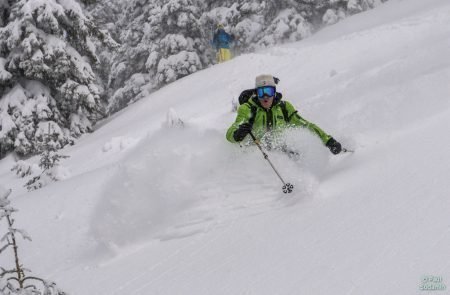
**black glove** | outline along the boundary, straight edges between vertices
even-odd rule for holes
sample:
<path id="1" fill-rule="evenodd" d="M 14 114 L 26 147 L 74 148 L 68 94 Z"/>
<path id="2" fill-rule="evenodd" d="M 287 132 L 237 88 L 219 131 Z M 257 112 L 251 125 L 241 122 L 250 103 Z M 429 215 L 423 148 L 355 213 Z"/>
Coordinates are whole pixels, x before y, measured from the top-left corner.
<path id="1" fill-rule="evenodd" d="M 331 137 L 327 142 L 326 145 L 330 150 L 335 155 L 340 153 L 342 149 L 341 144 L 335 140 L 335 139 Z"/>
<path id="2" fill-rule="evenodd" d="M 239 142 L 241 141 L 251 132 L 252 128 L 252 124 L 248 123 L 244 123 L 238 126 L 240 127 L 234 132 L 233 137 L 235 141 Z"/>

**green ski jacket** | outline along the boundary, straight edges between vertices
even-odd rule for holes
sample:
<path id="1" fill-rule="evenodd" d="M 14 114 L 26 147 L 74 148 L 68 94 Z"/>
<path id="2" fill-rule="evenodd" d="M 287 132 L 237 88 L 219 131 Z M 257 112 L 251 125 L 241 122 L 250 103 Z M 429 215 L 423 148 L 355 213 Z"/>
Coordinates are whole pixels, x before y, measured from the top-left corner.
<path id="1" fill-rule="evenodd" d="M 236 142 L 233 136 L 234 132 L 238 129 L 240 124 L 253 121 L 252 133 L 254 134 L 257 139 L 261 139 L 267 132 L 277 132 L 289 127 L 305 127 L 318 136 L 325 145 L 331 137 L 316 125 L 299 116 L 292 104 L 286 101 L 282 101 L 277 97 L 275 97 L 271 108 L 267 110 L 261 106 L 257 97 L 253 96 L 245 103 L 244 103 L 238 108 L 236 120 L 229 128 L 226 134 L 227 141 L 234 143 Z"/>

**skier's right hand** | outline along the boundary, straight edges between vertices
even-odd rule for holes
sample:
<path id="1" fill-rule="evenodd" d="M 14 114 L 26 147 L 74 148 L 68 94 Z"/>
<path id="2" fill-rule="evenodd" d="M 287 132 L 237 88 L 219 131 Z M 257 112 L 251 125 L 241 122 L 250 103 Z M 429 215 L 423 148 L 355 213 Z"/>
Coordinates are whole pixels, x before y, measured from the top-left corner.
<path id="1" fill-rule="evenodd" d="M 252 124 L 248 123 L 244 123 L 238 126 L 240 127 L 234 132 L 233 137 L 235 141 L 239 142 L 241 141 L 251 132 L 252 128 Z"/>

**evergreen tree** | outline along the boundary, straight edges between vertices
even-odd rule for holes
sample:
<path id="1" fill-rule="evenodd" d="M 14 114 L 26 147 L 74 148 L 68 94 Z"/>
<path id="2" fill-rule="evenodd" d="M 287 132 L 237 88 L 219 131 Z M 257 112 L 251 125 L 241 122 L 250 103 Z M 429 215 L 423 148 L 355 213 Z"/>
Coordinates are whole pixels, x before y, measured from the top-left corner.
<path id="1" fill-rule="evenodd" d="M 60 147 L 73 142 L 74 138 L 92 130 L 93 124 L 103 116 L 101 96 L 103 91 L 95 71 L 99 61 L 93 39 L 97 39 L 114 47 L 114 43 L 107 33 L 98 29 L 91 19 L 84 14 L 80 5 L 73 1 L 39 0 L 17 0 L 3 6 L 3 25 L 0 29 L 0 120 L 2 127 L 0 131 L 0 144 L 3 151 L 14 150 L 21 155 L 38 152 L 39 133 L 43 122 L 52 122 L 56 124 L 55 130 L 58 134 L 58 143 Z"/>
<path id="2" fill-rule="evenodd" d="M 203 30 L 199 21 L 202 13 L 202 0 L 133 0 L 128 3 L 125 14 L 119 24 L 123 29 L 120 39 L 123 44 L 113 66 L 111 74 L 110 85 L 114 90 L 118 89 L 110 102 L 110 110 L 114 111 L 122 108 L 130 102 L 136 99 L 143 90 L 144 94 L 203 68 L 211 61 L 206 55 L 209 40 L 204 37 Z M 142 88 L 145 84 L 146 88 Z"/>
<path id="3" fill-rule="evenodd" d="M 97 25 L 103 29 L 107 29 L 108 31 L 115 40 L 119 40 L 120 31 L 120 27 L 116 24 L 123 16 L 124 9 L 127 2 L 120 0 L 84 0 L 82 1 L 85 5 L 85 8 L 89 13 L 93 20 L 94 18 Z"/>
<path id="4" fill-rule="evenodd" d="M 41 150 L 39 165 L 38 165 L 42 172 L 28 181 L 25 185 L 29 191 L 34 190 L 41 188 L 49 183 L 53 181 L 58 181 L 60 177 L 58 169 L 59 167 L 59 162 L 63 159 L 67 158 L 70 156 L 60 155 L 58 152 L 59 144 L 57 140 L 58 138 L 58 134 L 54 132 L 55 128 L 52 124 L 48 123 L 48 128 L 47 132 L 39 135 L 42 137 L 40 150 Z M 31 174 L 31 166 L 25 171 L 22 170 L 24 166 L 22 162 L 18 162 L 12 170 L 16 170 L 18 174 L 24 175 L 25 176 Z"/>

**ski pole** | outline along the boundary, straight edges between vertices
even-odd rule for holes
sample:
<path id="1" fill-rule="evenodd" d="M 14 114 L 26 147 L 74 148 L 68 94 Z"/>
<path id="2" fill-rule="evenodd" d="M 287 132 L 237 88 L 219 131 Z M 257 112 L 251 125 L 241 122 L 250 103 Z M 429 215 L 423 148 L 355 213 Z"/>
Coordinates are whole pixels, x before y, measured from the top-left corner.
<path id="1" fill-rule="evenodd" d="M 288 183 L 286 183 L 283 179 L 270 160 L 268 156 L 264 151 L 261 146 L 259 142 L 253 134 L 251 131 L 250 133 L 249 133 L 252 138 L 254 142 L 262 153 L 264 157 L 268 162 L 283 184 L 283 185 L 282 189 L 284 193 L 290 193 L 292 192 L 294 187 L 292 184 Z"/>

